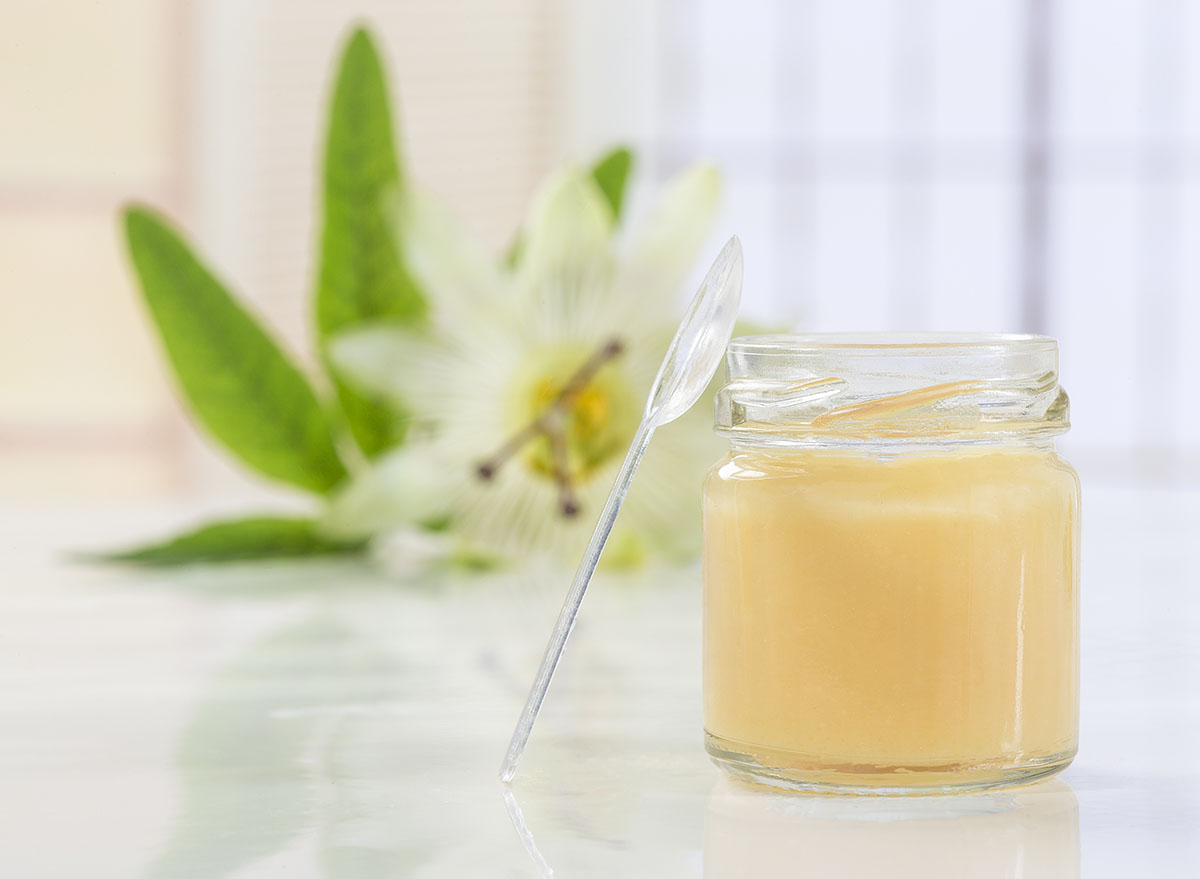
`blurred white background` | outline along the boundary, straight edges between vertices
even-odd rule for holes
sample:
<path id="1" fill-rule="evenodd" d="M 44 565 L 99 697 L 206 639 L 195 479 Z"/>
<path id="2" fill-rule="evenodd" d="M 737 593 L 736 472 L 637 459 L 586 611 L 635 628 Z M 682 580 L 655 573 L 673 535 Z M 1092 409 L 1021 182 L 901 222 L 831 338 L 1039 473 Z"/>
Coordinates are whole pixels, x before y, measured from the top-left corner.
<path id="1" fill-rule="evenodd" d="M 640 158 L 633 210 L 674 170 L 699 157 L 713 158 L 727 175 L 725 211 L 711 242 L 738 231 L 747 251 L 746 308 L 752 318 L 817 330 L 930 329 L 1035 331 L 1059 337 L 1076 426 L 1065 446 L 1084 473 L 1200 482 L 1200 299 L 1200 6 L 1178 0 L 838 0 L 651 0 L 380 0 L 346 3 L 317 0 L 0 0 L 0 497 L 25 501 L 144 499 L 180 493 L 224 493 L 249 483 L 193 436 L 174 402 L 119 247 L 114 212 L 129 197 L 151 200 L 178 218 L 206 257 L 302 356 L 307 356 L 318 154 L 328 79 L 339 44 L 354 21 L 370 21 L 385 46 L 409 169 L 497 250 L 507 242 L 538 179 L 564 158 L 585 158 L 617 142 L 631 142 Z"/>

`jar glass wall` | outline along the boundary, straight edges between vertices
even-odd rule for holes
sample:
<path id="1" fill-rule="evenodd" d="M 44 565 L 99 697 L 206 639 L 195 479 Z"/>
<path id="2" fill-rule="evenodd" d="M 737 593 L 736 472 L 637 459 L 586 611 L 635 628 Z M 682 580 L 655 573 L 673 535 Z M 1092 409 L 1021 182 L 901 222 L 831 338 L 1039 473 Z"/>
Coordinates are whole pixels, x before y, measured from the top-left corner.
<path id="1" fill-rule="evenodd" d="M 753 782 L 801 789 L 895 793 L 985 788 L 1031 780 L 1063 769 L 1075 754 L 1078 722 L 1078 478 L 1053 449 L 1053 437 L 1067 429 L 1067 400 L 1057 383 L 1057 347 L 1049 338 L 1021 336 L 809 337 L 740 338 L 729 345 L 729 381 L 718 397 L 718 430 L 731 438 L 732 450 L 706 477 L 704 506 L 704 688 L 707 749 L 719 765 Z"/>

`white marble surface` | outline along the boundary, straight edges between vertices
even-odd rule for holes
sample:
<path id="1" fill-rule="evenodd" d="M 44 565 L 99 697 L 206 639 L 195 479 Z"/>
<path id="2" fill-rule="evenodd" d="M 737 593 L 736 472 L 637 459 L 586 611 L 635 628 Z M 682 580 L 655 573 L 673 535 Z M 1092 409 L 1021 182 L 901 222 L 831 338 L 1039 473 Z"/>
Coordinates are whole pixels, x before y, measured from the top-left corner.
<path id="1" fill-rule="evenodd" d="M 656 572 L 598 583 L 509 797 L 495 779 L 496 768 L 565 584 L 547 572 L 486 576 L 385 574 L 361 564 L 335 562 L 145 573 L 68 564 L 60 551 L 166 526 L 146 514 L 5 512 L 0 521 L 0 877 L 180 877 L 560 877 L 931 876 L 1011 877 L 1196 876 L 1200 862 L 1200 492 L 1085 486 L 1082 746 L 1078 761 L 1056 782 L 996 795 L 902 800 L 767 796 L 724 781 L 703 755 L 700 732 L 698 573 Z"/>

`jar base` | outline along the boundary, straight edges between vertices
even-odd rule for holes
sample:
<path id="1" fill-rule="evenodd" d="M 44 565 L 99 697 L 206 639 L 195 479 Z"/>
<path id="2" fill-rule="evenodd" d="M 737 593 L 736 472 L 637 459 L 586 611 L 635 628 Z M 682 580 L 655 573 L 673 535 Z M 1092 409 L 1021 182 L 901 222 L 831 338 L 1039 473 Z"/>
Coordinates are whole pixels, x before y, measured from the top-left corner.
<path id="1" fill-rule="evenodd" d="M 1070 764 L 1076 753 L 1075 748 L 1055 754 L 1024 759 L 1018 762 L 991 761 L 975 763 L 897 766 L 883 766 L 832 762 L 788 751 L 768 749 L 722 738 L 705 731 L 705 749 L 715 764 L 740 781 L 776 791 L 829 794 L 883 796 L 943 795 L 991 790 L 1033 783 L 1057 774 Z"/>

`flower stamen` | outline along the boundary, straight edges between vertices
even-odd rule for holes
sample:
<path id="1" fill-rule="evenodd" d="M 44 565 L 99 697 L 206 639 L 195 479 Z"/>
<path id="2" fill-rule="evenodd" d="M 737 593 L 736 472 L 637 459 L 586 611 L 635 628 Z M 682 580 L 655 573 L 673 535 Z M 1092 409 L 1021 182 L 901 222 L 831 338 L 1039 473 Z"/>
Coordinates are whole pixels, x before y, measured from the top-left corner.
<path id="1" fill-rule="evenodd" d="M 568 463 L 567 446 L 565 436 L 562 430 L 555 430 L 547 433 L 547 438 L 551 451 L 553 474 L 559 490 L 559 507 L 563 515 L 569 518 L 578 514 L 579 507 L 573 488 Z"/>
<path id="2" fill-rule="evenodd" d="M 619 339 L 611 339 L 598 348 L 570 377 L 555 396 L 533 420 L 508 438 L 494 454 L 476 466 L 475 470 L 478 477 L 486 481 L 493 479 L 501 466 L 531 441 L 539 437 L 546 438 L 551 451 L 552 473 L 559 489 L 559 508 L 564 517 L 573 517 L 580 511 L 569 466 L 567 447 L 568 410 L 604 365 L 621 354 L 625 347 Z"/>

